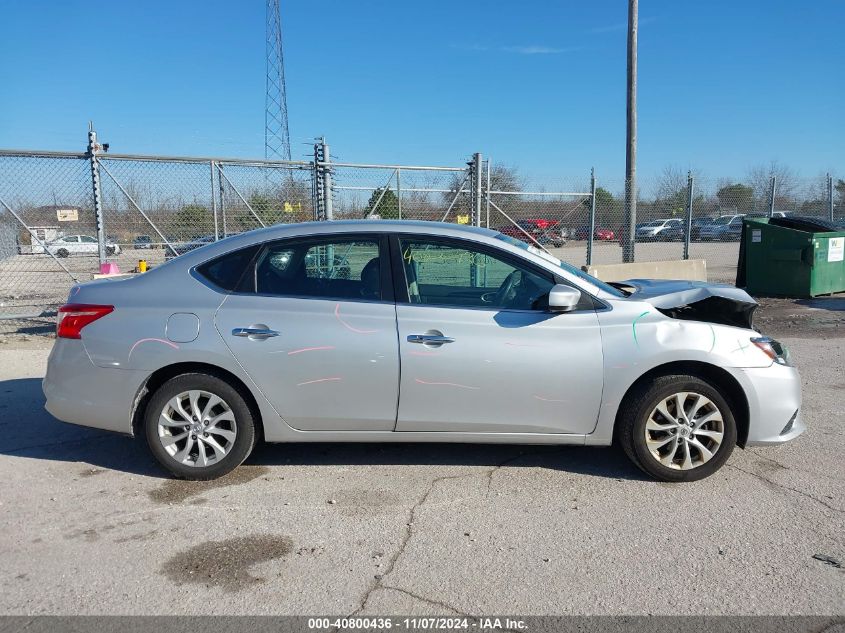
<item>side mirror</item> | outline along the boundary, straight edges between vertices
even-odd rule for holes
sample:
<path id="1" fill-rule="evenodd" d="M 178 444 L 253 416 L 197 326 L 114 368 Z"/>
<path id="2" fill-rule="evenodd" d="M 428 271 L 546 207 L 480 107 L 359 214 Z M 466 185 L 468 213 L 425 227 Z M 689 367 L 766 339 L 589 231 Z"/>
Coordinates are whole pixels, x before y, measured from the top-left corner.
<path id="1" fill-rule="evenodd" d="M 556 284 L 550 291 L 548 303 L 550 311 L 557 312 L 567 312 L 573 310 L 579 302 L 581 297 L 581 292 L 577 289 L 567 285 L 561 284 Z"/>

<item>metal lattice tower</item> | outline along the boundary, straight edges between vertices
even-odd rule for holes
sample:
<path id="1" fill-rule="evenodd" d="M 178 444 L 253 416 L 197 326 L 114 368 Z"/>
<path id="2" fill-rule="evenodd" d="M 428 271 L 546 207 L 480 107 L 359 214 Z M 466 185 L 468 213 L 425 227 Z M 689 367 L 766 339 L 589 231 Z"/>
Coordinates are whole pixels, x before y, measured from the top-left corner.
<path id="1" fill-rule="evenodd" d="M 266 84 L 265 117 L 265 159 L 291 160 L 291 153 L 288 120 L 280 12 L 280 0 L 267 0 L 266 9 Z"/>

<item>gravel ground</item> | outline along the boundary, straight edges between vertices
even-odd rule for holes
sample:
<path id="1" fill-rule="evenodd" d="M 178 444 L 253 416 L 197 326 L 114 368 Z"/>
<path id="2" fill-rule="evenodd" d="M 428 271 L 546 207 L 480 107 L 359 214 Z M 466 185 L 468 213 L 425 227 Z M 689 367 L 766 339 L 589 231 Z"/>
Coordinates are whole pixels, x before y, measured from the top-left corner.
<path id="1" fill-rule="evenodd" d="M 41 337 L 5 338 L 0 346 L 0 555 L 0 614 L 491 614 L 787 614 L 842 615 L 845 611 L 845 473 L 842 395 L 845 391 L 844 313 L 841 296 L 807 305 L 779 300 L 764 301 L 759 322 L 789 345 L 803 377 L 807 432 L 790 445 L 735 452 L 725 468 L 709 479 L 680 486 L 646 480 L 615 449 L 446 445 L 297 445 L 261 447 L 243 467 L 221 480 L 194 484 L 165 478 L 137 440 L 58 423 L 44 411 L 40 385 L 51 340 Z"/>

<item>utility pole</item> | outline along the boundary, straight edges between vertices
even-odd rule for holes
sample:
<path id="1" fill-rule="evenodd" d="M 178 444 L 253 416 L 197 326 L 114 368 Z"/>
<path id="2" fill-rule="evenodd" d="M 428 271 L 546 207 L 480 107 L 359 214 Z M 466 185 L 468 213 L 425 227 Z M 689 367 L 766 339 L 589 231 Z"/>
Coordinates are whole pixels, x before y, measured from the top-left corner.
<path id="1" fill-rule="evenodd" d="M 635 261 L 636 201 L 637 192 L 636 183 L 637 110 L 636 96 L 637 84 L 637 39 L 638 17 L 638 0 L 629 0 L 627 48 L 627 75 L 626 140 L 626 172 L 625 195 L 625 224 L 623 230 L 623 262 L 627 263 Z"/>

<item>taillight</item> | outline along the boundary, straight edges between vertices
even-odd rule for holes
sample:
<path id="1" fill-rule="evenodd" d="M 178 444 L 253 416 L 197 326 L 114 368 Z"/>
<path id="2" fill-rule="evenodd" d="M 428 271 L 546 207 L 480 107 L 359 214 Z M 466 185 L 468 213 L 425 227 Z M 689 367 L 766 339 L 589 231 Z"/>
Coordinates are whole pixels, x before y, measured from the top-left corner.
<path id="1" fill-rule="evenodd" d="M 57 328 L 57 338 L 81 339 L 81 329 L 89 324 L 113 311 L 115 307 L 108 305 L 76 304 L 67 304 L 60 307 L 58 311 Z"/>

